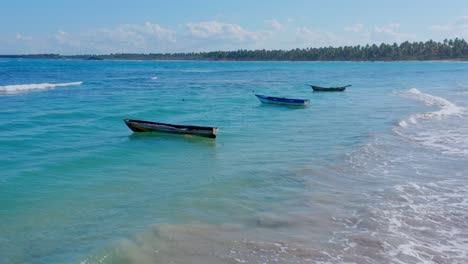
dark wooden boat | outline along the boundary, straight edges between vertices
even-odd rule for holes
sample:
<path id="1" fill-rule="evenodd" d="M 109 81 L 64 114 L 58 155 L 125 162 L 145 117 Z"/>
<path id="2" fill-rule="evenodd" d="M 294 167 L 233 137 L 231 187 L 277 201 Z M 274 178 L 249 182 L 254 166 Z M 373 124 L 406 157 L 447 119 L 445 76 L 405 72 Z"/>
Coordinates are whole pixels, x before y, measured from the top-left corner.
<path id="1" fill-rule="evenodd" d="M 340 87 L 323 87 L 311 85 L 310 85 L 314 92 L 315 91 L 323 91 L 336 92 L 343 91 L 348 87 L 352 86 L 353 85 L 349 85 Z"/>
<path id="2" fill-rule="evenodd" d="M 276 104 L 294 106 L 307 106 L 310 102 L 310 100 L 306 99 L 295 99 L 279 97 L 275 97 L 260 95 L 256 94 L 255 96 L 263 103 L 272 104 Z"/>
<path id="3" fill-rule="evenodd" d="M 192 125 L 178 125 L 162 123 L 147 121 L 140 120 L 124 119 L 124 121 L 131 130 L 135 132 L 154 132 L 176 134 L 188 135 L 203 136 L 201 137 L 215 138 L 219 129 L 216 127 L 190 126 Z"/>

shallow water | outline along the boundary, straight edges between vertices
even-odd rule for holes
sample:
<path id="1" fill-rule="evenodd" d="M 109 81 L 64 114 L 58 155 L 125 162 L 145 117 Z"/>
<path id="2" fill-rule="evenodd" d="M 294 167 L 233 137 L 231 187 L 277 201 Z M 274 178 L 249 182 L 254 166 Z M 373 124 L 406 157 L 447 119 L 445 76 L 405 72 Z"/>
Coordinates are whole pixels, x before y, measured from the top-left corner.
<path id="1" fill-rule="evenodd" d="M 181 62 L 5 60 L 0 66 L 0 169 L 0 252 L 5 263 L 463 263 L 468 259 L 468 140 L 468 92 L 468 63 L 432 63 L 246 62 Z M 123 123 L 122 118 L 146 119 L 155 121 L 221 127 L 217 139 L 151 134 L 133 134 Z M 296 108 L 261 105 L 253 93 L 311 99 L 309 108 Z M 307 83 L 325 85 L 354 84 L 343 93 L 312 93 Z"/>

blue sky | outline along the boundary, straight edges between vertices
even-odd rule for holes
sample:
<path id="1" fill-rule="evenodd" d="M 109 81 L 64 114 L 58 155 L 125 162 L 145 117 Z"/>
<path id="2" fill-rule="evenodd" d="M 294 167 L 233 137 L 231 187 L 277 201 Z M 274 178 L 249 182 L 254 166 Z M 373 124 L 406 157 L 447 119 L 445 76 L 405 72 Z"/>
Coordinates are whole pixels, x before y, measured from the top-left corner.
<path id="1" fill-rule="evenodd" d="M 75 54 L 134 52 L 150 53 L 248 49 L 285 49 L 311 47 L 368 44 L 386 42 L 418 41 L 431 39 L 439 40 L 458 37 L 468 39 L 468 0 L 425 1 L 407 0 L 379 1 L 364 0 L 344 1 L 332 0 L 324 1 L 304 0 L 274 1 L 258 0 L 214 1 L 216 0 L 183 1 L 135 0 L 131 1 L 85 0 L 76 1 L 56 0 L 27 1 L 23 0 L 0 0 L 0 54 L 48 53 Z"/>

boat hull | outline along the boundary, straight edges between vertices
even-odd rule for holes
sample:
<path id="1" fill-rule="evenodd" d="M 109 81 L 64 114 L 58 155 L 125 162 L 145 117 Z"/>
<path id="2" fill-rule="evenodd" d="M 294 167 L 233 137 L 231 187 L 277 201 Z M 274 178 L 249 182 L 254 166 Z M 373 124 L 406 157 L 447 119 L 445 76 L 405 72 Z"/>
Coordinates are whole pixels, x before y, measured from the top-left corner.
<path id="1" fill-rule="evenodd" d="M 147 121 L 140 120 L 124 119 L 125 124 L 134 132 L 154 132 L 171 134 L 190 135 L 212 138 L 216 138 L 217 133 L 220 128 L 214 127 L 191 126 L 181 125 L 177 125 L 162 123 Z"/>
<path id="2" fill-rule="evenodd" d="M 340 92 L 345 91 L 346 87 L 348 87 L 349 86 L 339 87 L 322 87 L 310 85 L 313 90 L 313 91 L 322 92 Z"/>
<path id="3" fill-rule="evenodd" d="M 309 105 L 310 101 L 311 100 L 305 99 L 296 99 L 286 98 L 274 97 L 259 95 L 255 95 L 262 103 L 269 104 L 287 105 L 290 106 L 301 106 L 303 107 Z"/>

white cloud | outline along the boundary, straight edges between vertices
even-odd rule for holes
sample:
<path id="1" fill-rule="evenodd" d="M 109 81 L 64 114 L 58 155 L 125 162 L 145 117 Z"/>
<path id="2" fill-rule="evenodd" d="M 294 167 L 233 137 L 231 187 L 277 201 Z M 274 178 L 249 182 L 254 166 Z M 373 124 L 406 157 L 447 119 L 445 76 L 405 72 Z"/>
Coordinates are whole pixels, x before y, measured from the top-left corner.
<path id="1" fill-rule="evenodd" d="M 391 23 L 386 25 L 380 26 L 376 26 L 371 30 L 367 32 L 363 31 L 368 35 L 368 42 L 373 43 L 388 43 L 408 41 L 414 41 L 417 37 L 414 35 L 400 32 L 401 25 L 397 23 Z"/>
<path id="2" fill-rule="evenodd" d="M 70 33 L 63 31 L 58 31 L 58 32 L 54 34 L 51 38 L 51 40 L 56 42 L 59 45 L 65 46 L 76 47 L 80 46 L 80 41 L 74 38 Z"/>
<path id="3" fill-rule="evenodd" d="M 112 28 L 105 28 L 93 31 L 81 37 L 85 39 L 89 45 L 96 47 L 101 52 L 166 52 L 172 47 L 177 40 L 177 35 L 175 31 L 164 28 L 158 24 L 154 24 L 147 22 L 143 24 L 122 24 Z"/>
<path id="4" fill-rule="evenodd" d="M 23 34 L 17 33 L 15 37 L 16 40 L 25 41 L 29 41 L 33 39 L 31 36 L 21 35 Z"/>
<path id="5" fill-rule="evenodd" d="M 342 44 L 346 45 L 369 44 L 392 43 L 394 42 L 413 41 L 417 39 L 416 35 L 401 32 L 401 25 L 398 23 L 391 23 L 383 25 L 378 25 L 371 27 L 366 27 L 363 23 L 358 23 L 344 28 L 344 31 L 348 34 L 342 36 Z"/>
<path id="6" fill-rule="evenodd" d="M 157 24 L 152 24 L 148 22 L 146 22 L 142 28 L 141 27 L 143 33 L 147 34 L 157 39 L 170 41 L 173 42 L 175 41 L 175 35 L 176 35 L 175 31 L 168 29 L 166 29 Z"/>
<path id="7" fill-rule="evenodd" d="M 254 31 L 246 29 L 237 24 L 226 23 L 215 21 L 204 21 L 200 22 L 193 22 L 185 24 L 186 34 L 180 33 L 178 37 L 181 41 L 177 51 L 202 51 L 225 50 L 251 49 L 267 48 L 265 47 L 270 43 L 266 40 L 270 40 L 274 36 L 274 32 L 266 30 L 262 31 Z"/>
<path id="8" fill-rule="evenodd" d="M 0 36 L 0 54 L 21 54 L 30 53 L 35 52 L 33 53 L 38 53 L 39 49 L 36 48 L 41 44 L 36 42 L 36 46 L 32 43 L 37 41 L 33 41 L 32 37 L 24 36 L 18 33 L 16 35 L 10 36 Z"/>
<path id="9" fill-rule="evenodd" d="M 266 36 L 266 34 L 261 32 L 256 32 L 247 30 L 236 24 L 225 23 L 214 21 L 204 21 L 206 22 L 191 23 L 187 23 L 186 25 L 191 37 L 201 39 L 224 40 L 234 41 L 239 43 L 254 42 L 264 39 Z"/>
<path id="10" fill-rule="evenodd" d="M 295 36 L 297 46 L 317 47 L 324 46 L 330 46 L 337 45 L 339 41 L 335 34 L 331 33 L 332 32 L 321 31 L 306 27 L 301 27 L 296 29 Z"/>
<path id="11" fill-rule="evenodd" d="M 442 36 L 445 38 L 452 38 L 459 37 L 464 38 L 468 37 L 468 16 L 462 16 L 458 17 L 446 24 L 440 24 L 432 25 L 430 28 L 431 30 L 445 35 Z"/>
<path id="12" fill-rule="evenodd" d="M 69 32 L 61 30 L 45 36 L 32 38 L 20 34 L 1 40 L 0 53 L 49 53 L 72 54 L 129 53 L 151 53 L 205 51 L 224 49 L 243 49 L 262 48 L 266 40 L 272 36 L 272 31 L 254 31 L 248 30 L 236 24 L 226 23 L 215 21 L 206 21 L 194 23 L 187 23 L 184 30 L 175 31 L 157 24 L 148 22 L 141 24 L 122 24 L 107 28 L 92 29 L 85 32 Z"/>
<path id="13" fill-rule="evenodd" d="M 371 33 L 371 39 L 375 41 L 384 42 L 399 42 L 403 40 L 407 40 L 408 35 L 399 32 L 400 26 L 400 24 L 396 23 L 393 23 L 382 26 L 375 26 Z"/>
<path id="14" fill-rule="evenodd" d="M 17 33 L 16 35 L 0 37 L 0 53 L 49 53 L 72 54 L 133 53 L 197 52 L 202 51 L 247 49 L 284 49 L 331 46 L 400 42 L 408 40 L 416 40 L 415 36 L 402 32 L 402 27 L 396 23 L 374 26 L 367 26 L 361 23 L 357 23 L 343 28 L 339 33 L 311 27 L 295 26 L 286 19 L 283 24 L 274 19 L 263 21 L 265 28 L 261 30 L 252 30 L 236 24 L 217 21 L 203 21 L 186 23 L 175 29 L 167 28 L 155 23 L 148 22 L 140 24 L 120 24 L 112 27 L 91 29 L 84 32 L 71 32 L 63 30 L 44 36 L 28 36 Z M 445 25 L 435 25 L 431 28 L 437 32 L 442 32 L 446 35 L 450 32 L 461 32 L 468 36 L 468 17 L 461 17 Z"/>
<path id="15" fill-rule="evenodd" d="M 274 19 L 270 20 L 265 20 L 265 23 L 275 30 L 280 30 L 284 28 L 284 27 L 281 23 Z"/>
<path id="16" fill-rule="evenodd" d="M 454 24 L 463 26 L 464 27 L 468 27 L 468 16 L 461 16 L 456 19 Z"/>
<path id="17" fill-rule="evenodd" d="M 164 28 L 157 24 L 147 22 L 143 24 L 124 24 L 118 25 L 112 28 L 104 28 L 93 30 L 87 32 L 74 34 L 63 31 L 59 31 L 53 34 L 46 39 L 46 46 L 51 49 L 43 52 L 54 52 L 66 54 L 100 53 L 141 52 L 165 52 L 170 48 L 172 43 L 176 42 L 176 35 L 175 31 Z"/>
<path id="18" fill-rule="evenodd" d="M 353 32 L 357 33 L 358 32 L 362 32 L 364 29 L 364 25 L 360 23 L 357 23 L 357 24 L 347 27 L 344 28 L 344 30 L 349 32 Z"/>
<path id="19" fill-rule="evenodd" d="M 447 24 L 448 25 L 433 25 L 429 28 L 431 28 L 431 30 L 436 31 L 447 31 L 451 30 L 452 26 Z"/>

